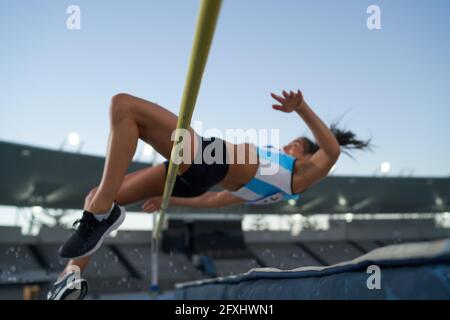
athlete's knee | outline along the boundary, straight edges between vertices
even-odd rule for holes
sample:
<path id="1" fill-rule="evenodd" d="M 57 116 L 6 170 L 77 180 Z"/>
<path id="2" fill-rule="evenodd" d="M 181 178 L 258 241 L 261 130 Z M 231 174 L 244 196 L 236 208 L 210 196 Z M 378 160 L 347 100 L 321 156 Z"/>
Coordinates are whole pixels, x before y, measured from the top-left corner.
<path id="1" fill-rule="evenodd" d="M 110 114 L 112 119 L 123 119 L 123 117 L 131 113 L 132 101 L 133 97 L 130 95 L 124 93 L 120 93 L 112 97 L 111 101 L 110 110 Z"/>
<path id="2" fill-rule="evenodd" d="M 111 100 L 111 105 L 119 105 L 128 104 L 128 102 L 134 97 L 126 93 L 120 93 L 115 95 L 114 95 Z"/>

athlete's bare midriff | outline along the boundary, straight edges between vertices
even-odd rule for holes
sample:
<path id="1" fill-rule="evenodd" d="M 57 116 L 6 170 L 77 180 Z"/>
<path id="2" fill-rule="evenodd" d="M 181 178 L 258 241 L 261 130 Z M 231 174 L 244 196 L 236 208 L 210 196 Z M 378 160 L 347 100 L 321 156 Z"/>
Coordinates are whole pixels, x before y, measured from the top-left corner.
<path id="1" fill-rule="evenodd" d="M 219 185 L 229 191 L 236 191 L 252 180 L 252 179 L 256 174 L 259 165 L 258 162 L 257 153 L 255 145 L 247 143 L 239 144 L 233 144 L 226 141 L 227 151 L 229 159 L 229 166 L 228 173 Z"/>
<path id="2" fill-rule="evenodd" d="M 256 145 L 247 143 L 243 144 L 233 144 L 226 141 L 228 155 L 233 161 L 230 160 L 228 173 L 219 185 L 225 189 L 232 192 L 237 191 L 253 179 L 257 172 L 259 165 L 259 160 L 257 154 Z M 297 161 L 295 165 L 293 175 L 297 175 L 300 174 L 300 168 L 301 164 Z M 238 160 L 238 154 L 240 154 L 240 163 Z"/>

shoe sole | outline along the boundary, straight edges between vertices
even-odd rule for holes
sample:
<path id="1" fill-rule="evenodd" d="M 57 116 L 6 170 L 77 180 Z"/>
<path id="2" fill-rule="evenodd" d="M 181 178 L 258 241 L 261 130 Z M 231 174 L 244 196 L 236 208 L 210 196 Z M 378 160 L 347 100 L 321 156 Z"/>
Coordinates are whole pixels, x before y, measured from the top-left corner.
<path id="1" fill-rule="evenodd" d="M 76 289 L 72 292 L 68 294 L 64 298 L 63 300 L 82 300 L 85 296 L 87 291 L 87 284 L 86 280 L 85 281 L 84 279 L 73 282 L 73 284 L 77 284 L 78 282 L 81 286 L 81 289 Z M 61 300 L 62 296 L 66 293 L 67 290 L 70 290 L 68 286 L 67 285 L 64 289 L 59 292 L 53 300 Z M 85 284 L 86 288 L 83 288 L 83 284 Z"/>
<path id="2" fill-rule="evenodd" d="M 118 228 L 123 222 L 125 218 L 126 212 L 125 208 L 118 206 L 121 211 L 120 215 L 116 222 L 112 225 L 107 230 L 100 239 L 94 247 L 93 249 L 82 255 L 75 257 L 67 257 L 70 259 L 78 259 L 86 257 L 91 255 L 97 251 L 101 246 L 103 244 L 104 240 L 110 233 Z"/>

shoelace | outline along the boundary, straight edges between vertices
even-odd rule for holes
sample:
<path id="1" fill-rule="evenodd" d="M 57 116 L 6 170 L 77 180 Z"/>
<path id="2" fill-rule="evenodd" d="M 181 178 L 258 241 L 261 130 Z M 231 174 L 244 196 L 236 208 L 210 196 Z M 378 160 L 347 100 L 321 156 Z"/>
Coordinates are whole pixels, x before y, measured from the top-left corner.
<path id="1" fill-rule="evenodd" d="M 93 229 L 96 225 L 99 222 L 93 217 L 87 215 L 89 214 L 84 213 L 82 218 L 76 220 L 73 224 L 73 228 L 77 228 L 77 232 L 84 236 L 88 235 Z"/>

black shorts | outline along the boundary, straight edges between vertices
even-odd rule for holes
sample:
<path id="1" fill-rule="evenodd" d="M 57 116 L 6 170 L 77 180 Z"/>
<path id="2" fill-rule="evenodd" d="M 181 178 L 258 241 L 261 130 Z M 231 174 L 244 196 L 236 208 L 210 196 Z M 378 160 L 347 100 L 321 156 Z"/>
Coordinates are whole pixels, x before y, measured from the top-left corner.
<path id="1" fill-rule="evenodd" d="M 181 175 L 177 176 L 172 194 L 172 196 L 189 198 L 199 196 L 205 193 L 215 185 L 221 182 L 227 173 L 229 168 L 227 160 L 227 153 L 225 141 L 218 138 L 207 138 L 201 137 L 201 147 L 198 151 L 193 164 Z M 204 159 L 210 154 L 216 161 L 209 161 Z M 217 149 L 221 151 L 217 159 L 215 159 Z M 169 161 L 165 161 L 166 173 L 169 165 Z"/>

